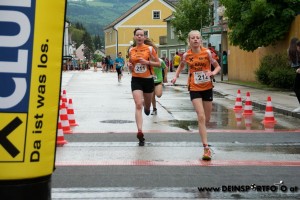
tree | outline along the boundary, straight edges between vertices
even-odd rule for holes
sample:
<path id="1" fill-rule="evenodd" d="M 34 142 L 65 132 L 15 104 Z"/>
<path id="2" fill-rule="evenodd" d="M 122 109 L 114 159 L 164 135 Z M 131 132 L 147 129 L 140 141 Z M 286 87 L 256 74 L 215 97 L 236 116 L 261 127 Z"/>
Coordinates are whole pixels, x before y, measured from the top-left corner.
<path id="1" fill-rule="evenodd" d="M 90 60 L 93 54 L 94 50 L 94 48 L 91 36 L 90 35 L 88 32 L 85 32 L 82 39 L 83 41 L 84 47 L 83 52 L 84 50 L 84 56 L 89 60 Z"/>
<path id="2" fill-rule="evenodd" d="M 102 44 L 101 39 L 99 35 L 95 35 L 93 39 L 93 42 L 96 49 L 101 49 Z"/>
<path id="3" fill-rule="evenodd" d="M 77 44 L 77 48 L 80 44 L 81 46 L 82 40 L 82 38 L 85 32 L 84 30 L 78 29 L 73 26 L 70 26 L 69 31 L 71 35 L 72 41 L 73 41 Z"/>
<path id="4" fill-rule="evenodd" d="M 94 54 L 93 56 L 93 60 L 97 62 L 101 62 L 102 60 L 102 56 L 98 54 Z"/>
<path id="5" fill-rule="evenodd" d="M 76 22 L 75 24 L 75 28 L 85 31 L 86 31 L 86 30 L 82 23 Z"/>
<path id="6" fill-rule="evenodd" d="M 209 13 L 210 6 L 209 2 L 211 2 L 208 0 L 180 0 L 176 5 L 174 14 L 174 18 L 171 21 L 172 26 L 175 28 L 175 34 L 179 36 L 179 40 L 186 42 L 186 40 L 188 33 L 192 30 L 200 30 L 202 27 L 207 26 L 210 24 L 211 20 Z"/>
<path id="7" fill-rule="evenodd" d="M 291 24 L 300 8 L 299 0 L 242 0 L 220 0 L 220 3 L 226 7 L 225 15 L 228 19 L 228 26 L 230 30 L 229 35 L 229 39 L 231 44 L 247 51 L 253 51 L 260 47 L 271 45 L 274 45 L 278 41 L 284 39 L 284 38 L 289 30 Z"/>

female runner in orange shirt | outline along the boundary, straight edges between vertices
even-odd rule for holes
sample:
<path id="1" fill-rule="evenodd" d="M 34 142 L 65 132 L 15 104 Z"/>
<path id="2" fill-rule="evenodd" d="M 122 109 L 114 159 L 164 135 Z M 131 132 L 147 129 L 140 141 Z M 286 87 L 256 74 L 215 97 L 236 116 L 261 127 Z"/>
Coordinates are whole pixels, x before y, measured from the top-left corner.
<path id="1" fill-rule="evenodd" d="M 134 31 L 134 38 L 136 46 L 129 49 L 129 66 L 132 72 L 131 88 L 135 104 L 135 118 L 138 131 L 137 136 L 139 140 L 140 145 L 143 145 L 145 140 L 144 135 L 142 131 L 143 118 L 142 117 L 142 109 L 144 104 L 144 113 L 149 116 L 150 112 L 151 100 L 152 99 L 154 88 L 154 81 L 153 77 L 154 73 L 153 66 L 160 67 L 160 62 L 155 49 L 151 46 L 144 44 L 146 38 L 144 35 L 144 30 L 137 27 Z"/>
<path id="2" fill-rule="evenodd" d="M 197 114 L 199 134 L 200 134 L 204 149 L 203 160 L 211 160 L 211 152 L 208 143 L 206 125 L 206 121 L 209 121 L 210 116 L 212 108 L 213 92 L 212 90 L 213 86 L 211 77 L 217 74 L 221 69 L 218 63 L 212 58 L 211 53 L 208 49 L 202 47 L 202 41 L 201 36 L 199 31 L 192 30 L 188 35 L 188 39 L 187 39 L 190 49 L 184 54 L 175 76 L 172 80 L 173 85 L 179 76 L 186 63 L 188 65 L 189 69 L 188 87 L 190 92 L 190 97 L 195 110 Z M 211 70 L 211 63 L 215 68 L 212 72 Z"/>

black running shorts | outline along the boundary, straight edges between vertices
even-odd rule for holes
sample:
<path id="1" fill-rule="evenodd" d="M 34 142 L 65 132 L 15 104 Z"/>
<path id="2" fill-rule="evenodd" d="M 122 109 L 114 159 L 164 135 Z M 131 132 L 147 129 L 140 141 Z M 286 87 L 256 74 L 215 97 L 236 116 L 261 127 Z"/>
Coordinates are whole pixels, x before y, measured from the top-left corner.
<path id="1" fill-rule="evenodd" d="M 121 68 L 116 68 L 117 74 L 120 75 L 122 74 Z"/>
<path id="2" fill-rule="evenodd" d="M 202 98 L 203 101 L 213 101 L 213 90 L 211 89 L 203 91 L 190 91 L 190 97 L 191 101 L 194 99 L 198 98 Z"/>
<path id="3" fill-rule="evenodd" d="M 144 78 L 136 77 L 132 77 L 131 84 L 131 89 L 132 91 L 137 90 L 141 90 L 145 93 L 152 93 L 154 90 L 154 82 L 153 78 Z"/>
<path id="4" fill-rule="evenodd" d="M 155 86 L 162 84 L 162 82 L 157 82 L 159 83 L 155 83 Z"/>

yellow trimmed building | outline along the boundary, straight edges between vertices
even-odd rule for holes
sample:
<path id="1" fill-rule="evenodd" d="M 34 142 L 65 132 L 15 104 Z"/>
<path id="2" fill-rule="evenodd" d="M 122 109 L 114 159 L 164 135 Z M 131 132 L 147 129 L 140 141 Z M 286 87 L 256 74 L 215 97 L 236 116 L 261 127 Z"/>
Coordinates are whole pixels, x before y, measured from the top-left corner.
<path id="1" fill-rule="evenodd" d="M 129 10 L 110 24 L 104 28 L 105 40 L 105 54 L 110 56 L 114 59 L 118 52 L 122 52 L 123 56 L 127 55 L 127 51 L 133 41 L 133 33 L 134 29 L 138 27 L 144 29 L 147 36 L 159 47 L 159 37 L 162 36 L 167 35 L 167 25 L 164 19 L 171 15 L 175 11 L 174 0 L 141 0 Z"/>

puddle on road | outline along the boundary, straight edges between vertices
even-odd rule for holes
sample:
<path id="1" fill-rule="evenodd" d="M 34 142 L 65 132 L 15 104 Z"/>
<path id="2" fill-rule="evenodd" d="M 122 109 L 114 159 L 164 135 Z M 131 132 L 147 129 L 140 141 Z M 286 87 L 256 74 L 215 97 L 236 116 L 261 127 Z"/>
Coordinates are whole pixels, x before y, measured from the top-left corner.
<path id="1" fill-rule="evenodd" d="M 287 130 L 295 130 L 299 128 L 297 124 L 294 119 L 289 119 L 288 117 L 281 114 L 275 114 L 274 119 L 275 117 L 278 123 L 268 125 L 268 127 L 261 123 L 264 118 L 265 111 L 258 108 L 253 107 L 253 115 L 243 115 L 243 112 L 234 112 L 233 108 L 235 103 L 225 98 L 225 96 L 215 91 L 213 95 L 214 96 L 213 109 L 211 114 L 211 118 L 210 123 L 206 124 L 208 129 L 216 129 L 239 130 L 260 130 L 269 131 L 280 130 L 284 129 Z M 180 118 L 185 115 L 192 116 L 188 114 L 192 112 L 195 116 L 193 121 L 190 116 L 187 120 L 173 120 L 157 122 L 167 125 L 180 128 L 189 131 L 198 130 L 198 124 L 195 112 L 192 104 L 184 104 L 184 106 L 178 105 L 179 114 L 182 110 L 183 115 L 178 114 Z M 165 87 L 164 89 L 168 90 L 172 90 L 172 93 L 179 91 L 181 95 L 186 96 L 187 94 L 182 95 L 182 91 L 176 89 L 172 87 Z M 171 113 L 174 105 L 169 105 L 165 104 L 164 108 Z"/>
<path id="2" fill-rule="evenodd" d="M 237 113 L 230 109 L 222 105 L 214 103 L 210 122 L 206 125 L 208 129 L 216 129 L 239 130 L 267 130 L 272 131 L 282 129 L 288 129 L 292 131 L 293 127 L 286 127 L 279 124 L 281 123 L 273 124 L 273 126 L 267 127 L 261 123 L 264 116 L 264 112 L 259 110 L 254 111 L 256 114 L 248 116 L 246 115 L 244 116 L 242 112 Z M 164 124 L 168 124 L 171 126 L 180 128 L 189 131 L 198 130 L 198 123 L 196 119 L 194 120 L 173 120 L 158 122 Z"/>
<path id="3" fill-rule="evenodd" d="M 289 145 L 285 145 L 271 144 L 272 145 L 262 146 L 235 146 L 222 148 L 223 151 L 232 152 L 238 151 L 241 152 L 250 152 L 267 153 L 271 153 L 268 155 L 275 155 L 279 153 L 286 154 L 300 154 L 300 149 L 299 145 L 292 145 L 294 146 Z"/>

